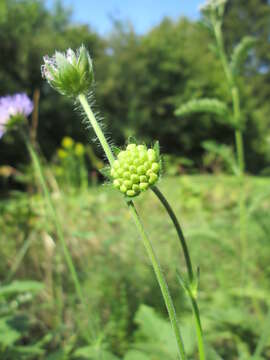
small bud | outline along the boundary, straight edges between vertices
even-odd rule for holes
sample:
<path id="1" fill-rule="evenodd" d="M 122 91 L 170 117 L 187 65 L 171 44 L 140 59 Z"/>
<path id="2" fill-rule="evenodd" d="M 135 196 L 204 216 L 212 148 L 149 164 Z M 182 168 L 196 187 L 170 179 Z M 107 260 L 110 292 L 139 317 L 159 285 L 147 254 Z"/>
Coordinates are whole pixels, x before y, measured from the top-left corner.
<path id="1" fill-rule="evenodd" d="M 128 197 L 133 197 L 139 195 L 141 192 L 146 190 L 158 180 L 160 168 L 159 162 L 160 160 L 158 155 L 154 149 L 149 149 L 144 145 L 129 144 L 125 150 L 120 152 L 115 160 L 111 169 L 111 174 L 114 179 L 113 183 L 114 187 L 118 188 L 124 194 Z"/>
<path id="2" fill-rule="evenodd" d="M 83 45 L 77 50 L 76 55 L 73 50 L 69 49 L 65 53 L 55 52 L 54 56 L 50 58 L 47 56 L 44 57 L 44 63 L 41 68 L 42 75 L 54 89 L 63 95 L 71 97 L 76 97 L 81 94 L 87 94 L 94 80 L 93 72 L 92 61 L 88 52 Z"/>

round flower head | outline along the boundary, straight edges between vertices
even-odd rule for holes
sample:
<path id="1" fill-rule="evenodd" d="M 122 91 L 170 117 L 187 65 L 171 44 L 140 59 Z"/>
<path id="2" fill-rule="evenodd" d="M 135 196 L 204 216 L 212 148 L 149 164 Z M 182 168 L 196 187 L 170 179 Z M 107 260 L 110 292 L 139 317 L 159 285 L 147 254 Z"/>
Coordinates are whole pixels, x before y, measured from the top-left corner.
<path id="1" fill-rule="evenodd" d="M 17 93 L 19 94 L 5 96 L 0 98 L 0 138 L 5 131 L 7 127 L 11 127 L 12 125 L 21 121 L 31 114 L 33 110 L 33 103 L 25 93 Z"/>
<path id="2" fill-rule="evenodd" d="M 129 144 L 125 150 L 120 152 L 115 160 L 111 169 L 111 175 L 113 179 L 113 185 L 128 197 L 133 197 L 139 195 L 143 191 L 147 190 L 149 186 L 153 185 L 158 179 L 160 171 L 160 160 L 158 152 L 152 148 L 146 149 L 148 148 L 144 145 Z"/>
<path id="3" fill-rule="evenodd" d="M 54 89 L 63 95 L 71 97 L 77 97 L 78 95 L 87 93 L 93 81 L 93 70 L 92 61 L 88 52 L 83 45 L 75 52 L 71 49 L 68 49 L 65 54 L 57 51 L 55 53 L 51 58 L 47 56 L 44 57 L 44 63 L 41 68 L 42 75 Z"/>

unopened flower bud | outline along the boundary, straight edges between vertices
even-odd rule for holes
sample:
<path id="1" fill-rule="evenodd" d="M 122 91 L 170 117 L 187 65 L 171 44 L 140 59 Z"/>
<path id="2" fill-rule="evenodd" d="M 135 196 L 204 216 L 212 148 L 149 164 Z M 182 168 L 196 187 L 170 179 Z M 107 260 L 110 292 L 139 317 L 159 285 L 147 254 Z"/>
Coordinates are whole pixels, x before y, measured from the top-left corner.
<path id="1" fill-rule="evenodd" d="M 54 89 L 64 95 L 71 97 L 76 97 L 81 94 L 86 94 L 89 90 L 93 82 L 93 70 L 92 61 L 88 52 L 83 45 L 75 53 L 72 49 L 68 49 L 66 53 L 56 52 L 51 58 L 47 56 L 44 57 L 44 64 L 41 68 L 42 75 Z"/>
<path id="2" fill-rule="evenodd" d="M 129 144 L 125 150 L 120 152 L 115 160 L 111 169 L 111 175 L 113 178 L 113 186 L 119 190 L 128 197 L 133 197 L 139 195 L 143 191 L 147 190 L 149 186 L 153 185 L 159 178 L 160 167 L 159 163 L 160 161 L 159 156 L 154 149 L 147 149 L 145 145 Z"/>

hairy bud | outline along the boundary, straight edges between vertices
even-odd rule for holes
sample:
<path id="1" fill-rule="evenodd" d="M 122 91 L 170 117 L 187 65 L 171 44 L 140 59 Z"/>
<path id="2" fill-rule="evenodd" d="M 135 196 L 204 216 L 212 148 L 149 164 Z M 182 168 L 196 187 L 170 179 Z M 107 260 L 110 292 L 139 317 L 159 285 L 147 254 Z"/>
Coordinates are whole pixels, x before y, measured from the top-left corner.
<path id="1" fill-rule="evenodd" d="M 86 94 L 89 90 L 94 80 L 92 61 L 88 52 L 83 45 L 75 53 L 72 49 L 68 49 L 65 54 L 56 51 L 53 57 L 44 56 L 44 63 L 41 68 L 42 75 L 54 89 L 63 95 L 71 97 L 76 97 L 81 94 Z"/>

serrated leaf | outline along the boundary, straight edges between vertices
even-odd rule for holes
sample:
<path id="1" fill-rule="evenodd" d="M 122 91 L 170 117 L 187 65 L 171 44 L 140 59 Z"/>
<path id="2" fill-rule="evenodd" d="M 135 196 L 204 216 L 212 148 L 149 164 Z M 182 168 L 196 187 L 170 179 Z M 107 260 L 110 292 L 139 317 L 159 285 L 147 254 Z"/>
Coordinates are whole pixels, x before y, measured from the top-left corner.
<path id="1" fill-rule="evenodd" d="M 138 325 L 139 329 L 137 332 L 138 338 L 145 340 L 141 342 L 137 341 L 135 345 L 135 350 L 142 352 L 144 354 L 159 360 L 175 360 L 177 357 L 177 347 L 170 322 L 164 319 L 154 311 L 155 310 L 145 305 L 141 305 L 135 316 L 135 321 Z M 181 331 L 187 355 L 193 354 L 196 346 L 196 338 L 194 335 L 194 325 L 189 321 L 185 323 L 181 323 Z"/>
<path id="2" fill-rule="evenodd" d="M 112 146 L 112 150 L 115 156 L 116 156 L 121 152 L 121 148 L 120 148 L 116 146 Z"/>
<path id="3" fill-rule="evenodd" d="M 226 104 L 223 102 L 217 99 L 211 99 L 206 98 L 202 99 L 192 100 L 182 105 L 175 111 L 175 115 L 177 116 L 181 116 L 190 115 L 196 113 L 207 113 L 214 114 L 218 116 L 217 120 L 221 121 L 224 123 L 230 123 L 230 115 L 229 110 Z"/>
<path id="4" fill-rule="evenodd" d="M 241 41 L 234 49 L 231 59 L 230 67 L 234 76 L 238 74 L 242 65 L 246 59 L 249 52 L 253 47 L 256 42 L 256 38 L 249 36 L 245 36 Z"/>

